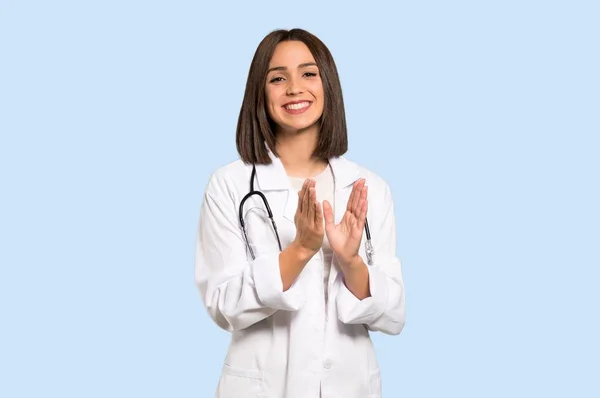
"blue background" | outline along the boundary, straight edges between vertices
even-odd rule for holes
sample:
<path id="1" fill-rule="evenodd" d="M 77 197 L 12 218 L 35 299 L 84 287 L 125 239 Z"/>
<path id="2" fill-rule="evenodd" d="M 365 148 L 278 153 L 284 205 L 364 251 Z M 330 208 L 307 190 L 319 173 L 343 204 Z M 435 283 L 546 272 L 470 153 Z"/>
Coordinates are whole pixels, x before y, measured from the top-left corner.
<path id="1" fill-rule="evenodd" d="M 448 1 L 337 3 L 292 2 L 108 1 L 3 1 L 0 5 L 0 397 L 212 397 L 230 336 L 210 322 L 193 281 L 194 241 L 202 195 L 211 172 L 236 158 L 234 134 L 249 65 L 257 44 L 271 29 L 304 27 L 326 42 L 338 64 L 347 107 L 350 141 L 348 157 L 376 171 L 390 183 L 396 204 L 399 255 L 403 261 L 407 303 L 407 324 L 401 336 L 373 335 L 382 365 L 384 397 L 600 397 L 599 303 L 600 265 L 599 159 L 600 109 L 600 6 L 594 1 Z"/>

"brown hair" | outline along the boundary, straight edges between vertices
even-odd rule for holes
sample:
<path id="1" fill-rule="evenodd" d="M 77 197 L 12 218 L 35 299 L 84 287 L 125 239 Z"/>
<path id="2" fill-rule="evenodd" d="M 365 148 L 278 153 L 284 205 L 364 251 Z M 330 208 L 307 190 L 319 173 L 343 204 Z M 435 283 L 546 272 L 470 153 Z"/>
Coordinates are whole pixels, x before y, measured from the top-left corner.
<path id="1" fill-rule="evenodd" d="M 324 93 L 324 107 L 320 122 L 319 140 L 312 156 L 321 159 L 326 159 L 343 155 L 347 150 L 348 145 L 345 113 L 341 87 L 337 70 L 334 60 L 330 52 L 323 42 L 311 33 L 301 29 L 291 30 L 276 30 L 268 34 L 261 42 L 256 50 L 250 66 L 245 92 L 238 120 L 236 134 L 236 144 L 239 155 L 245 163 L 256 164 L 270 164 L 271 160 L 268 154 L 268 148 L 277 156 L 275 149 L 275 138 L 274 123 L 268 115 L 265 103 L 265 84 L 270 61 L 277 45 L 282 42 L 295 40 L 303 42 L 308 48 L 315 59 L 322 81 Z"/>

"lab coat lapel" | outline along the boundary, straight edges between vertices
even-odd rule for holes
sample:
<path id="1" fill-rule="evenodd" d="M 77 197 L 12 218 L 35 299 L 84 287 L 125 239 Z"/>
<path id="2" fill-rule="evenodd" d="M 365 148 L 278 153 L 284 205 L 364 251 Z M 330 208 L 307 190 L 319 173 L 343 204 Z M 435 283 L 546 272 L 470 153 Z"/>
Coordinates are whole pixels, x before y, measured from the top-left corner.
<path id="1" fill-rule="evenodd" d="M 294 223 L 294 219 L 297 203 L 297 196 L 294 192 L 281 160 L 277 157 L 269 150 L 269 155 L 271 159 L 271 164 L 265 165 L 256 165 L 257 181 L 258 185 L 254 188 L 260 190 L 265 194 L 270 191 L 281 191 L 279 194 L 283 196 L 282 200 L 284 201 L 281 214 L 282 217 Z M 277 210 L 272 208 L 272 212 Z"/>
<path id="2" fill-rule="evenodd" d="M 353 187 L 353 183 L 360 178 L 360 171 L 358 167 L 355 163 L 350 162 L 343 157 L 331 158 L 330 163 L 334 175 L 335 185 L 335 194 L 334 219 L 336 224 L 340 222 L 345 212 L 347 206 L 347 202 Z"/>
<path id="3" fill-rule="evenodd" d="M 284 201 L 282 215 L 286 219 L 293 223 L 297 206 L 297 194 L 293 189 L 280 159 L 270 151 L 268 152 L 272 162 L 268 165 L 256 165 L 257 175 L 257 187 L 254 189 L 259 189 L 265 193 L 269 191 L 282 191 Z M 360 172 L 358 166 L 354 163 L 349 161 L 343 157 L 335 157 L 328 160 L 330 164 L 334 177 L 335 184 L 334 207 L 334 220 L 336 224 L 340 222 L 344 214 L 349 196 L 354 182 L 360 178 Z"/>

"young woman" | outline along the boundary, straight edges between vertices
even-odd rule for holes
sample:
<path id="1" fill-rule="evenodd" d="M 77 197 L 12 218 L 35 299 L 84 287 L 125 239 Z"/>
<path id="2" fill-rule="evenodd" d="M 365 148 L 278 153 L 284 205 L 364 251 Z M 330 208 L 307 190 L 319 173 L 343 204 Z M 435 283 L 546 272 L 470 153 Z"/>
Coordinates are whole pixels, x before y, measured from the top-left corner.
<path id="1" fill-rule="evenodd" d="M 315 36 L 301 29 L 275 31 L 266 36 L 258 47 L 251 64 L 244 98 L 238 122 L 236 140 L 240 159 L 214 171 L 206 188 L 200 216 L 196 250 L 195 279 L 209 314 L 218 326 L 233 334 L 217 389 L 217 398 L 241 397 L 302 398 L 373 398 L 381 396 L 380 370 L 368 331 L 399 335 L 405 323 L 404 289 L 400 262 L 395 253 L 396 240 L 393 201 L 388 184 L 372 172 L 342 157 L 347 150 L 347 133 L 341 88 L 334 60 L 326 46 Z"/>

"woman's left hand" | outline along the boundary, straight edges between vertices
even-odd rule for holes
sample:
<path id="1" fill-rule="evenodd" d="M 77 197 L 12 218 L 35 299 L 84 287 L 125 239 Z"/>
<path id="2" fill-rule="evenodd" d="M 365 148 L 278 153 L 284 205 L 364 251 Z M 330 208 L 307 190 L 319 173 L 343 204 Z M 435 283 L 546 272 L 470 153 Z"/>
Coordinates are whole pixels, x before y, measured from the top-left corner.
<path id="1" fill-rule="evenodd" d="M 325 223 L 325 231 L 330 245 L 337 258 L 342 269 L 348 269 L 363 263 L 358 253 L 366 221 L 367 205 L 367 186 L 365 186 L 365 178 L 355 182 L 347 204 L 347 208 L 340 223 L 336 225 L 334 219 L 332 208 L 329 202 L 324 201 L 323 206 L 323 211 Z"/>

